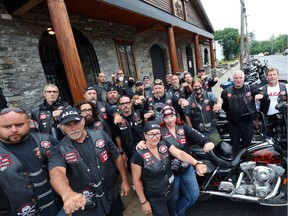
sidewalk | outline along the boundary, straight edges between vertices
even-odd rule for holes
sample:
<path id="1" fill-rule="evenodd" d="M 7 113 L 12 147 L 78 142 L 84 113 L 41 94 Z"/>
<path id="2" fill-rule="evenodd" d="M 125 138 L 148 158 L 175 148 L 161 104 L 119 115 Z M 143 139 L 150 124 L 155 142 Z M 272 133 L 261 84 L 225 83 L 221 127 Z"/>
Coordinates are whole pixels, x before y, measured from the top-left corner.
<path id="1" fill-rule="evenodd" d="M 142 210 L 142 208 L 140 202 L 136 193 L 136 191 L 133 191 L 131 187 L 131 189 L 129 195 L 125 197 L 122 197 L 122 199 L 126 208 L 124 212 L 124 216 L 143 216 L 145 215 Z M 219 80 L 216 85 L 212 88 L 212 90 L 217 96 L 221 96 L 222 89 L 220 86 L 221 83 L 228 80 L 228 78 L 231 78 L 232 80 L 232 75 L 234 71 L 239 69 L 240 64 L 238 64 L 234 67 L 230 68 L 227 70 L 222 69 L 224 70 L 219 71 L 220 75 Z"/>
<path id="2" fill-rule="evenodd" d="M 219 79 L 217 83 L 212 89 L 213 93 L 214 93 L 218 96 L 220 97 L 221 96 L 222 88 L 220 86 L 221 83 L 228 80 L 229 77 L 232 81 L 232 76 L 234 71 L 240 69 L 240 64 L 238 63 L 237 65 L 226 70 L 224 68 L 221 72 L 220 70 L 219 76 L 218 74 Z"/>

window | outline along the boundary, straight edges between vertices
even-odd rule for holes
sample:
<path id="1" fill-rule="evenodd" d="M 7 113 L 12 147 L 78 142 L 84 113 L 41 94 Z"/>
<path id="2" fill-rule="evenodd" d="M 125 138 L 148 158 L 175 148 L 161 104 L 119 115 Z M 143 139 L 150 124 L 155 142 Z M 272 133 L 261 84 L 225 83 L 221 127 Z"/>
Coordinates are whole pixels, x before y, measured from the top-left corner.
<path id="1" fill-rule="evenodd" d="M 178 70 L 180 71 L 184 71 L 183 63 L 182 50 L 181 48 L 176 48 L 177 52 L 178 66 Z"/>
<path id="2" fill-rule="evenodd" d="M 135 79 L 138 79 L 138 75 L 136 70 L 136 66 L 133 49 L 132 45 L 133 41 L 129 40 L 118 39 L 114 39 L 116 44 L 116 48 L 118 59 L 119 64 L 125 75 L 125 76 L 132 77 Z"/>

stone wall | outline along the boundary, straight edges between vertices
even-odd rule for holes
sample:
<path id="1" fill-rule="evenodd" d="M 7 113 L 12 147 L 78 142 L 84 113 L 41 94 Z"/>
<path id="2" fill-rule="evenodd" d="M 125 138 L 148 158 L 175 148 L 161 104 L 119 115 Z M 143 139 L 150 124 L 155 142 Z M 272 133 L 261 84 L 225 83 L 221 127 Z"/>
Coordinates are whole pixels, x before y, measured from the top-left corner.
<path id="1" fill-rule="evenodd" d="M 0 51 L 0 85 L 9 104 L 22 107 L 28 110 L 42 102 L 43 98 L 42 93 L 43 87 L 47 84 L 40 58 L 38 49 L 40 37 L 47 28 L 52 26 L 48 9 L 37 7 L 22 16 L 13 16 L 9 15 L 0 0 L 0 40 L 1 44 Z M 134 27 L 103 21 L 95 20 L 90 18 L 69 14 L 72 27 L 76 29 L 86 36 L 93 46 L 99 62 L 100 69 L 106 73 L 107 80 L 110 80 L 110 76 L 115 70 L 119 68 L 115 47 L 114 38 L 131 39 L 135 41 L 133 46 L 139 78 L 143 78 L 144 74 L 153 77 L 152 66 L 149 49 L 152 45 L 156 43 L 164 50 L 167 66 L 166 71 L 171 73 L 167 38 L 165 33 L 155 32 L 136 34 Z M 185 46 L 193 43 L 191 38 L 176 38 L 176 45 L 183 47 L 183 55 L 184 67 L 186 67 Z"/>

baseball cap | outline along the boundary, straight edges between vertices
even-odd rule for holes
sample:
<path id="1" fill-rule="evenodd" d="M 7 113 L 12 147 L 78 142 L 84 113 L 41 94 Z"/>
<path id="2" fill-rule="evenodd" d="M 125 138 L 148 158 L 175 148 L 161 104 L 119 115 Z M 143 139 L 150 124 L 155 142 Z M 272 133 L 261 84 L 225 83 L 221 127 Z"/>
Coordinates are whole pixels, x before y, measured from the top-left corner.
<path id="1" fill-rule="evenodd" d="M 118 88 L 114 86 L 110 86 L 107 90 L 107 92 L 113 91 L 117 91 L 118 93 Z"/>
<path id="2" fill-rule="evenodd" d="M 158 122 L 156 121 L 148 121 L 146 124 L 145 122 L 144 131 L 146 133 L 151 130 L 157 129 L 160 130 L 160 126 Z"/>
<path id="3" fill-rule="evenodd" d="M 163 107 L 161 111 L 161 112 L 163 119 L 165 116 L 172 115 L 176 115 L 175 109 L 171 106 L 167 105 Z"/>
<path id="4" fill-rule="evenodd" d="M 156 85 L 160 85 L 164 86 L 164 84 L 162 80 L 160 79 L 156 79 L 153 83 L 154 87 Z"/>
<path id="5" fill-rule="evenodd" d="M 87 91 L 91 90 L 95 90 L 96 92 L 96 89 L 94 87 L 90 86 L 84 89 L 84 95 Z"/>
<path id="6" fill-rule="evenodd" d="M 143 83 L 141 80 L 137 80 L 135 83 L 135 86 L 140 85 L 144 84 Z"/>
<path id="7" fill-rule="evenodd" d="M 149 76 L 145 76 L 144 75 L 143 80 L 148 79 L 150 80 L 150 77 Z"/>
<path id="8" fill-rule="evenodd" d="M 82 117 L 80 113 L 81 113 L 80 110 L 74 107 L 69 107 L 65 109 L 64 109 L 60 115 L 60 122 L 61 124 L 65 124 L 72 121 L 81 121 L 82 119 Z"/>

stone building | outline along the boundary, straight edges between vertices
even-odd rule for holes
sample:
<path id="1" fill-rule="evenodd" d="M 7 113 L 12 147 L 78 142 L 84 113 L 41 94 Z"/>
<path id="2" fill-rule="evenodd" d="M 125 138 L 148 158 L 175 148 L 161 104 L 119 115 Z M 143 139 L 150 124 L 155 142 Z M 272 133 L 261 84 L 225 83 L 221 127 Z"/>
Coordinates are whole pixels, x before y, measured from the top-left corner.
<path id="1" fill-rule="evenodd" d="M 97 75 L 101 70 L 106 73 L 107 80 L 110 80 L 110 75 L 120 68 L 124 71 L 125 75 L 140 79 L 145 75 L 149 75 L 153 79 L 159 78 L 163 79 L 167 73 L 172 73 L 188 71 L 194 74 L 197 69 L 207 65 L 215 68 L 213 45 L 213 38 L 214 30 L 199 0 L 84 0 L 79 1 L 74 0 L 0 0 L 0 39 L 1 43 L 0 52 L 0 85 L 9 104 L 29 109 L 43 101 L 42 90 L 47 83 L 54 83 L 59 87 L 62 98 L 72 104 L 82 99 L 83 89 L 88 85 L 95 83 Z"/>

